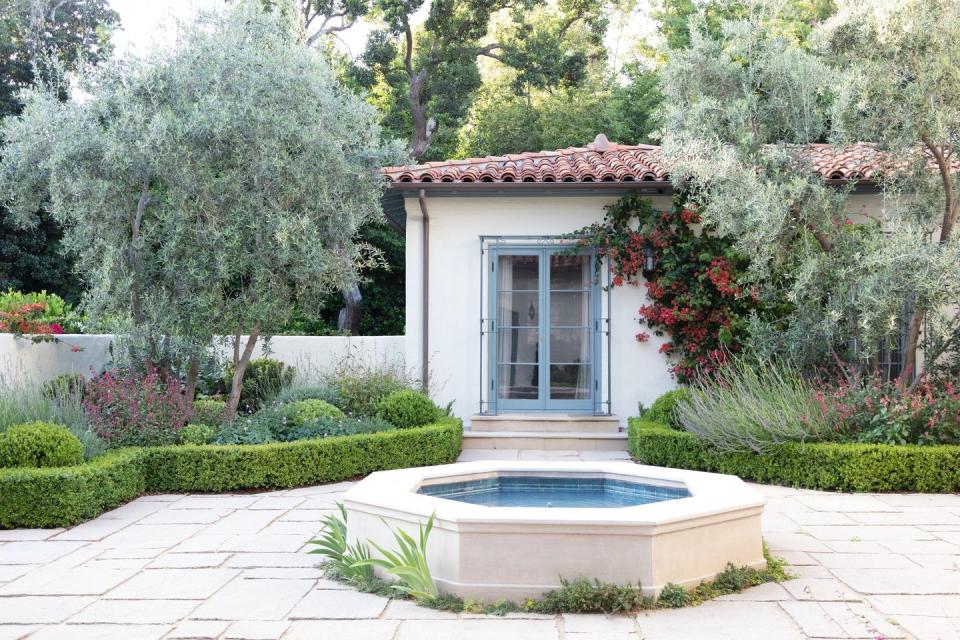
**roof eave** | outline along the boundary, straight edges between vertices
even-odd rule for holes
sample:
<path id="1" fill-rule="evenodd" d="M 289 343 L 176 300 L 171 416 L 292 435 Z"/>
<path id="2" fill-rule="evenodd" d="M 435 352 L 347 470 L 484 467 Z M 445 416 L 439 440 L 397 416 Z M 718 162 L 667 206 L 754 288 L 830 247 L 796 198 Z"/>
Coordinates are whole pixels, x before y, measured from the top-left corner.
<path id="1" fill-rule="evenodd" d="M 390 181 L 389 188 L 402 192 L 423 191 L 442 191 L 448 193 L 481 193 L 492 195 L 500 193 L 537 192 L 547 191 L 574 194 L 585 194 L 601 192 L 618 192 L 637 191 L 644 193 L 669 195 L 673 193 L 673 184 L 669 181 L 627 181 L 617 182 L 613 181 L 591 182 L 445 182 L 441 181 L 417 182 L 396 182 Z M 831 186 L 844 187 L 852 184 L 855 191 L 868 193 L 877 191 L 880 185 L 874 180 L 825 179 L 824 183 Z"/>
<path id="2" fill-rule="evenodd" d="M 672 185 L 670 181 L 578 182 L 432 182 L 390 182 L 388 187 L 400 191 L 418 191 L 422 189 L 430 191 L 444 191 L 470 193 L 482 192 L 486 193 L 505 192 L 534 192 L 547 190 L 559 192 L 572 193 L 620 191 L 641 191 L 667 194 L 672 193 Z"/>

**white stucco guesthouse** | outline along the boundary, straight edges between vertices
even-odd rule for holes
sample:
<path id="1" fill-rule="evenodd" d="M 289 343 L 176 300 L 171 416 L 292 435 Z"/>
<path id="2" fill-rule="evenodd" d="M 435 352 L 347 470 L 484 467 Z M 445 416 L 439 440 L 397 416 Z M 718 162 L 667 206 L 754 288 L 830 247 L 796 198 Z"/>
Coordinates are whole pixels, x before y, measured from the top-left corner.
<path id="1" fill-rule="evenodd" d="M 614 144 L 600 135 L 586 147 L 386 168 L 384 172 L 391 186 L 389 195 L 405 213 L 406 255 L 406 362 L 434 375 L 440 405 L 454 400 L 454 412 L 476 427 L 489 419 L 578 419 L 582 426 L 589 416 L 627 416 L 636 414 L 638 401 L 648 404 L 675 385 L 659 348 L 665 337 L 637 343 L 638 309 L 645 303 L 644 287 L 606 288 L 607 269 L 596 269 L 595 256 L 586 250 L 574 255 L 562 236 L 603 219 L 605 207 L 632 190 L 649 196 L 656 208 L 670 208 L 672 187 L 655 146 Z M 869 173 L 869 154 L 839 153 L 824 145 L 816 145 L 813 164 L 826 180 L 860 180 Z M 850 201 L 864 211 L 878 207 L 879 196 L 867 190 Z"/>

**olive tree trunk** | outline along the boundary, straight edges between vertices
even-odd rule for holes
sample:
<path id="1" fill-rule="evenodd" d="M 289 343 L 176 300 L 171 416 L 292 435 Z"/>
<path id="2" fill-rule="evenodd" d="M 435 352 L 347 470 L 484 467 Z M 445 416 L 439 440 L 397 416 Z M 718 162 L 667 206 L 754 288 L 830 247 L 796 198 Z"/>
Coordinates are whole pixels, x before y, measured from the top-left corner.
<path id="1" fill-rule="evenodd" d="M 239 343 L 241 330 L 238 326 L 238 331 L 234 338 L 234 372 L 231 384 L 231 388 L 228 400 L 225 417 L 227 421 L 234 419 L 236 416 L 241 394 L 243 378 L 250 361 L 261 330 L 259 325 L 255 325 L 251 331 L 242 352 L 240 352 Z"/>

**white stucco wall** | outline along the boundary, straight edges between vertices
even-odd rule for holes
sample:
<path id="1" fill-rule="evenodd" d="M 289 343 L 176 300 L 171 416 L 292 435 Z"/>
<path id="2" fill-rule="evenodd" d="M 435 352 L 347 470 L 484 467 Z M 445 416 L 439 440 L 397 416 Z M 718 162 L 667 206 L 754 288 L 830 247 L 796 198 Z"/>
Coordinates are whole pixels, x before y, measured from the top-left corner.
<path id="1" fill-rule="evenodd" d="M 62 335 L 57 342 L 47 342 L 35 343 L 27 337 L 16 337 L 10 334 L 0 334 L 0 384 L 15 384 L 46 381 L 62 374 L 81 374 L 87 376 L 102 372 L 108 365 L 111 360 L 110 347 L 113 337 L 109 335 Z"/>
<path id="2" fill-rule="evenodd" d="M 485 379 L 485 366 L 482 372 L 480 321 L 487 313 L 481 307 L 481 235 L 562 235 L 603 219 L 605 205 L 615 202 L 619 195 L 536 196 L 432 196 L 428 194 L 427 204 L 430 217 L 430 307 L 429 364 L 438 402 L 442 405 L 454 400 L 454 413 L 466 419 L 477 413 L 480 407 L 481 381 Z M 641 329 L 638 319 L 638 308 L 647 300 L 643 287 L 620 287 L 612 292 L 610 345 L 612 380 L 611 410 L 623 419 L 636 414 L 638 401 L 648 405 L 664 392 L 677 386 L 668 371 L 668 362 L 657 350 L 667 339 L 654 336 L 646 343 L 638 343 L 634 337 Z M 407 364 L 421 363 L 422 243 L 422 219 L 417 198 L 407 198 L 406 305 Z M 654 207 L 669 208 L 670 197 L 653 197 Z"/>
<path id="3" fill-rule="evenodd" d="M 25 338 L 16 338 L 9 334 L 0 334 L 0 382 L 10 383 L 24 381 L 41 382 L 65 373 L 78 373 L 88 376 L 102 371 L 111 364 L 110 346 L 114 336 L 106 335 L 62 335 L 59 342 L 34 343 Z M 269 356 L 296 367 L 301 375 L 312 377 L 325 372 L 348 356 L 372 365 L 383 363 L 395 364 L 403 360 L 405 353 L 405 338 L 401 336 L 346 337 L 342 336 L 275 336 L 269 342 Z M 259 341 L 253 357 L 264 357 L 264 343 Z"/>

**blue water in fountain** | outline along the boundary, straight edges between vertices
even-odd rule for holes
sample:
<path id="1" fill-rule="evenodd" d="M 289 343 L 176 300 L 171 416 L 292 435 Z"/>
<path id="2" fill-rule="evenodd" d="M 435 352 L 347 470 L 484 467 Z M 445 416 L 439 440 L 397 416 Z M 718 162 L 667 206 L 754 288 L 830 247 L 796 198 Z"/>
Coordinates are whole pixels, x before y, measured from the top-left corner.
<path id="1" fill-rule="evenodd" d="M 420 494 L 479 505 L 497 507 L 611 508 L 628 507 L 668 500 L 689 497 L 690 493 L 685 489 L 603 478 L 550 477 L 532 476 L 501 476 L 492 478 L 449 483 L 426 485 L 419 489 Z"/>

